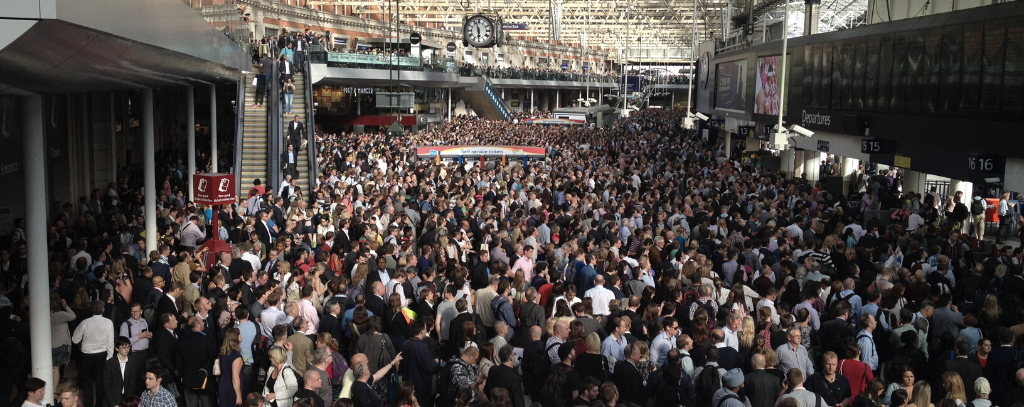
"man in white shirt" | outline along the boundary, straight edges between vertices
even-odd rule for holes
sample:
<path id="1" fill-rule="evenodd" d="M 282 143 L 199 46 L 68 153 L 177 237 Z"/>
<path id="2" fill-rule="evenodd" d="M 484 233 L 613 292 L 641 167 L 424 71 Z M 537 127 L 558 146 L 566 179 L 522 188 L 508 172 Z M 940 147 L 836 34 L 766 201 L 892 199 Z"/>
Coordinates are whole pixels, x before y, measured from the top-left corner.
<path id="1" fill-rule="evenodd" d="M 754 309 L 753 313 L 758 322 L 760 321 L 760 314 L 758 311 L 763 307 L 768 307 L 771 311 L 771 322 L 774 324 L 779 324 L 779 315 L 776 309 L 775 303 L 778 293 L 774 287 L 770 287 L 767 291 L 765 296 L 758 302 Z"/>
<path id="2" fill-rule="evenodd" d="M 262 248 L 262 242 L 255 242 L 252 251 L 247 251 L 242 254 L 241 259 L 249 262 L 252 266 L 254 270 L 261 270 L 261 262 L 260 257 L 255 254 L 261 252 Z"/>
<path id="3" fill-rule="evenodd" d="M 204 229 L 198 226 L 198 217 L 195 215 L 191 215 L 180 233 L 181 239 L 181 245 L 198 249 L 198 245 L 206 238 Z"/>
<path id="4" fill-rule="evenodd" d="M 385 300 L 387 302 L 392 294 L 398 294 L 400 297 L 400 303 L 402 307 L 408 305 L 403 285 L 406 280 L 406 274 L 401 271 L 395 271 L 386 285 Z"/>
<path id="5" fill-rule="evenodd" d="M 908 225 L 905 231 L 912 232 L 925 225 L 925 221 L 921 215 L 913 211 L 908 218 Z"/>
<path id="6" fill-rule="evenodd" d="M 738 334 L 740 327 L 742 318 L 737 314 L 733 312 L 727 318 L 727 323 L 725 327 L 723 327 L 724 339 L 725 345 L 734 348 L 738 353 L 739 349 Z"/>
<path id="7" fill-rule="evenodd" d="M 610 314 L 609 306 L 609 302 L 615 298 L 614 292 L 604 287 L 605 280 L 603 275 L 597 275 L 594 280 L 595 286 L 585 293 L 585 297 L 592 298 L 594 311 L 592 315 L 605 317 Z"/>
<path id="8" fill-rule="evenodd" d="M 92 302 L 91 309 L 93 316 L 82 321 L 75 330 L 72 339 L 73 343 L 81 345 L 81 355 L 78 361 L 78 385 L 82 392 L 85 407 L 93 407 L 92 401 L 94 394 L 97 400 L 104 400 L 102 382 L 104 362 L 114 354 L 114 330 L 112 321 L 102 316 L 105 309 L 105 304 L 98 300 Z M 95 394 L 93 389 L 94 383 L 96 387 Z"/>

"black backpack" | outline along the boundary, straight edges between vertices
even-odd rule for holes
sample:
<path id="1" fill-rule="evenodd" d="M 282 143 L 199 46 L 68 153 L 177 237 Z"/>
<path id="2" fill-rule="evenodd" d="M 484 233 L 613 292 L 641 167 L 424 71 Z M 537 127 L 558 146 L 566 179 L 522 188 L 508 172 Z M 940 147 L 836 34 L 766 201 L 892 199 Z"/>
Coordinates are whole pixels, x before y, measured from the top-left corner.
<path id="1" fill-rule="evenodd" d="M 894 317 L 891 312 L 885 311 L 879 306 L 875 316 L 878 325 L 872 333 L 873 339 L 876 345 L 875 347 L 879 360 L 891 360 L 893 351 L 890 345 L 892 335 L 891 330 L 884 329 L 882 325 L 882 320 L 892 329 L 894 321 Z M 881 343 L 883 346 L 876 346 Z"/>
<path id="2" fill-rule="evenodd" d="M 973 200 L 970 211 L 972 215 L 980 215 L 985 213 L 986 205 L 982 200 Z"/>
<path id="3" fill-rule="evenodd" d="M 448 406 L 454 404 L 457 393 L 457 388 L 452 389 L 452 383 L 453 379 L 452 375 L 452 371 L 454 364 L 462 362 L 456 359 L 451 360 L 446 364 L 444 366 L 435 378 L 435 384 L 438 406 Z"/>
<path id="4" fill-rule="evenodd" d="M 542 407 L 559 407 L 567 405 L 569 400 L 565 400 L 563 391 L 564 385 L 568 377 L 568 373 L 572 371 L 571 367 L 561 363 L 551 366 L 551 369 L 540 391 Z"/>
<path id="5" fill-rule="evenodd" d="M 695 384 L 696 400 L 697 405 L 710 405 L 714 394 L 721 388 L 721 376 L 717 365 L 707 364 L 698 376 Z"/>
<path id="6" fill-rule="evenodd" d="M 260 325 L 256 324 L 256 334 L 253 338 L 251 352 L 253 358 L 252 365 L 257 377 L 257 383 L 266 383 L 267 376 L 271 365 L 269 354 L 270 348 L 274 345 L 272 339 L 262 334 Z"/>
<path id="7" fill-rule="evenodd" d="M 549 346 L 543 350 L 537 351 L 530 355 L 523 356 L 522 367 L 523 376 L 530 378 L 527 380 L 532 380 L 540 386 L 544 384 L 543 380 L 549 376 L 552 363 L 547 351 L 562 344 L 556 342 Z"/>

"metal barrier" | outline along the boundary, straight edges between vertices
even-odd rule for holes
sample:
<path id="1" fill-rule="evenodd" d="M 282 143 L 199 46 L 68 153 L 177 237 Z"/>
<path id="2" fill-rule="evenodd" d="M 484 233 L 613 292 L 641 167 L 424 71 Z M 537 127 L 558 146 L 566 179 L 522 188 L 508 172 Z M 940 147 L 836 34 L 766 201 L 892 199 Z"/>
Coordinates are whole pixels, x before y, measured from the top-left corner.
<path id="1" fill-rule="evenodd" d="M 316 195 L 314 192 L 316 188 L 318 170 L 317 157 L 318 148 L 316 144 L 317 142 L 315 135 L 315 109 L 312 82 L 309 77 L 308 73 L 311 72 L 309 59 L 307 59 L 303 67 L 306 73 L 304 82 L 305 88 L 305 98 L 307 142 L 308 146 L 307 149 L 309 170 L 309 191 L 306 191 L 308 201 L 311 202 L 315 201 Z"/>
<path id="2" fill-rule="evenodd" d="M 244 143 L 244 112 L 246 108 L 246 103 L 245 96 L 246 86 L 252 86 L 246 81 L 247 75 L 242 75 L 238 82 L 236 93 L 236 99 L 234 103 L 236 116 L 235 121 L 236 129 L 232 172 L 241 177 L 242 159 Z M 236 178 L 236 196 L 242 196 L 242 180 Z"/>
<path id="3" fill-rule="evenodd" d="M 920 191 L 920 193 L 926 193 L 930 191 L 934 186 L 937 192 L 940 197 L 946 197 L 950 196 L 950 181 L 944 181 L 932 180 L 930 181 L 926 181 L 925 186 L 925 191 Z M 936 205 L 940 205 L 942 203 L 937 201 Z"/>
<path id="4" fill-rule="evenodd" d="M 268 178 L 272 180 L 270 186 L 272 190 L 281 184 L 283 178 L 280 160 L 280 155 L 283 150 L 283 125 L 282 120 L 283 110 L 282 95 L 280 83 L 280 75 L 278 63 L 275 61 L 272 66 L 271 74 L 267 84 L 268 89 L 267 112 L 268 116 L 267 123 Z"/>

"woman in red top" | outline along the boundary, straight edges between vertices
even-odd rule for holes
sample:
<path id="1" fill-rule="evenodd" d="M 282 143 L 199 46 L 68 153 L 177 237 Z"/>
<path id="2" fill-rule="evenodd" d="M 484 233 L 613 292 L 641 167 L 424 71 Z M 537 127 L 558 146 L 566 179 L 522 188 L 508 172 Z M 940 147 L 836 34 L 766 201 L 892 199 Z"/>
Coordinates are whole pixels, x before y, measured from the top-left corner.
<path id="1" fill-rule="evenodd" d="M 861 350 L 857 344 L 851 344 L 846 351 L 847 355 L 847 359 L 840 360 L 837 372 L 847 378 L 850 384 L 851 392 L 851 399 L 855 399 L 859 393 L 866 390 L 868 385 L 874 377 L 870 367 L 866 364 L 859 361 Z"/>
<path id="2" fill-rule="evenodd" d="M 992 341 L 986 338 L 982 338 L 978 343 L 975 354 L 971 356 L 981 365 L 984 370 L 986 368 L 989 354 L 992 349 Z"/>

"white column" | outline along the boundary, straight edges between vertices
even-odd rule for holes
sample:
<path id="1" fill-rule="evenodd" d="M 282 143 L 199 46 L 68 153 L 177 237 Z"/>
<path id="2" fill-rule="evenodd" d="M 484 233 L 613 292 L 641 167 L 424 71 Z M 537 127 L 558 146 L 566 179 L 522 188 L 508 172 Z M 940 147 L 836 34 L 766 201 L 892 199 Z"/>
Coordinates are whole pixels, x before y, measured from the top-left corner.
<path id="1" fill-rule="evenodd" d="M 529 89 L 531 90 L 530 96 L 531 104 L 530 111 L 531 113 L 536 111 L 536 105 L 537 103 L 534 96 L 534 90 L 533 88 Z"/>
<path id="2" fill-rule="evenodd" d="M 559 100 L 560 98 L 560 94 L 559 90 L 556 89 L 555 91 L 555 95 L 556 95 L 554 108 L 550 110 L 553 110 L 559 108 L 560 104 Z"/>
<path id="3" fill-rule="evenodd" d="M 194 202 L 193 190 L 191 187 L 192 175 L 196 173 L 196 167 L 195 124 L 194 97 L 194 88 L 190 85 L 186 85 L 185 91 L 186 127 L 186 132 L 185 136 L 187 141 L 187 168 L 186 181 L 189 186 L 188 191 L 189 200 Z"/>
<path id="4" fill-rule="evenodd" d="M 724 150 L 727 158 L 732 156 L 731 155 L 731 139 L 732 133 L 730 132 L 720 132 L 720 134 L 724 134 L 724 137 L 723 137 L 725 145 Z"/>
<path id="5" fill-rule="evenodd" d="M 957 180 L 951 179 L 950 184 L 950 190 L 949 192 L 950 196 L 955 196 L 956 192 L 963 192 L 960 202 L 968 206 L 973 196 L 973 183 L 966 181 Z M 971 222 L 971 218 L 961 223 L 960 233 L 969 233 L 969 226 Z"/>
<path id="6" fill-rule="evenodd" d="M 903 185 L 903 192 L 914 192 L 920 194 L 924 194 L 926 192 L 926 174 L 915 171 L 908 170 L 904 170 Z"/>
<path id="7" fill-rule="evenodd" d="M 780 166 L 783 171 L 791 177 L 789 178 L 795 178 L 795 174 L 794 155 L 795 151 L 791 149 L 787 149 L 780 152 Z"/>
<path id="8" fill-rule="evenodd" d="M 149 252 L 158 249 L 158 235 L 156 221 L 156 198 L 155 149 L 153 115 L 153 89 L 145 88 L 140 90 L 142 115 L 141 128 L 143 143 L 144 197 L 145 231 L 146 235 L 146 247 Z"/>
<path id="9" fill-rule="evenodd" d="M 449 86 L 448 108 L 448 120 L 450 121 L 452 118 L 452 99 L 453 95 L 451 86 L 450 88 Z"/>
<path id="10" fill-rule="evenodd" d="M 793 150 L 793 159 L 794 163 L 793 167 L 794 171 L 793 174 L 793 178 L 800 178 L 802 174 L 806 172 L 805 165 L 805 158 L 804 160 L 805 150 Z"/>
<path id="11" fill-rule="evenodd" d="M 217 114 L 216 86 L 212 84 L 210 86 L 210 102 L 211 106 L 210 109 L 211 119 L 210 123 L 211 145 L 211 162 L 212 164 L 211 173 L 217 173 L 218 171 L 217 130 Z"/>
<path id="12" fill-rule="evenodd" d="M 807 179 L 812 182 L 819 180 L 819 176 L 821 159 L 821 153 L 817 151 L 805 151 L 804 156 L 805 161 L 804 170 L 807 174 Z"/>
<path id="13" fill-rule="evenodd" d="M 53 403 L 53 375 L 51 345 L 51 326 L 47 323 L 38 323 L 49 320 L 49 288 L 46 225 L 47 212 L 45 190 L 46 156 L 44 142 L 42 97 L 37 94 L 21 98 L 24 103 L 23 117 L 24 137 L 24 161 L 26 222 L 27 230 L 26 236 L 28 252 L 29 320 L 38 322 L 29 324 L 32 345 L 31 350 L 32 365 L 30 376 L 44 380 L 47 384 L 43 403 Z"/>
<path id="14" fill-rule="evenodd" d="M 848 191 L 850 185 L 857 182 L 857 173 L 859 165 L 859 160 L 851 158 L 843 157 L 841 164 L 841 175 L 843 178 L 843 191 L 844 195 Z"/>

